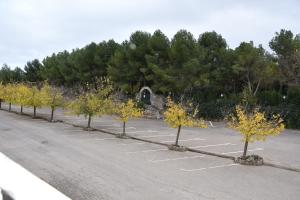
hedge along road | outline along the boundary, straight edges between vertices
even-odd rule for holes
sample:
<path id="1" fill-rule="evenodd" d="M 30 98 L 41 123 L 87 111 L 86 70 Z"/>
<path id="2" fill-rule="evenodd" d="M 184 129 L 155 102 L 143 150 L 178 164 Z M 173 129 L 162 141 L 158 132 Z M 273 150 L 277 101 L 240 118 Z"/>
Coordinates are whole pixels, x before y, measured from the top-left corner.
<path id="1" fill-rule="evenodd" d="M 60 123 L 49 123 L 43 120 L 33 119 L 0 110 L 0 151 L 33 173 L 73 199 L 210 199 L 299 199 L 300 173 L 263 166 L 259 167 L 253 167 L 237 165 L 230 160 L 188 152 L 176 152 L 167 150 L 167 148 L 160 145 L 145 143 L 137 145 L 135 140 L 114 138 L 114 136 L 98 132 L 87 132 L 75 127 Z"/>

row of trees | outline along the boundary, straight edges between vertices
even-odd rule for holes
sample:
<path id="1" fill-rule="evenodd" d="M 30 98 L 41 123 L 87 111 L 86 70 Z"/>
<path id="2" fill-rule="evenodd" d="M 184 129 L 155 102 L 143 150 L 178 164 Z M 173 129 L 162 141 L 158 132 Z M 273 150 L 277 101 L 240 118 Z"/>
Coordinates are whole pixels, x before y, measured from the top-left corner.
<path id="1" fill-rule="evenodd" d="M 284 93 L 287 86 L 299 86 L 300 80 L 299 60 L 300 56 L 300 37 L 287 30 L 281 30 L 270 40 L 270 47 L 276 54 L 270 54 L 261 46 L 256 46 L 251 42 L 243 42 L 235 49 L 229 48 L 224 38 L 215 32 L 205 32 L 196 39 L 191 33 L 185 30 L 178 31 L 171 40 L 158 30 L 152 34 L 140 31 L 134 32 L 129 39 L 119 44 L 111 40 L 102 42 L 98 44 L 92 43 L 80 49 L 75 49 L 71 52 L 65 51 L 46 57 L 40 62 L 36 59 L 27 63 L 22 71 L 19 67 L 11 71 L 5 65 L 0 72 L 0 80 L 4 82 L 25 80 L 31 82 L 36 82 L 47 80 L 52 84 L 71 86 L 75 84 L 94 84 L 96 79 L 100 77 L 109 77 L 115 83 L 115 87 L 130 94 L 134 94 L 144 85 L 150 86 L 155 92 L 167 95 L 171 92 L 178 95 L 184 94 L 191 95 L 197 90 L 209 90 L 215 93 L 236 94 L 241 92 L 245 89 L 254 96 L 262 89 L 267 90 L 274 89 Z"/>
<path id="2" fill-rule="evenodd" d="M 51 116 L 50 121 L 53 121 L 54 112 L 57 107 L 63 107 L 64 103 L 62 93 L 58 88 L 52 87 L 47 83 L 40 89 L 36 86 L 28 86 L 22 83 L 14 84 L 11 83 L 4 85 L 0 82 L 0 107 L 1 109 L 2 100 L 9 104 L 8 110 L 11 111 L 11 104 L 20 105 L 20 114 L 23 114 L 23 107 L 33 107 L 33 117 L 36 117 L 36 109 L 45 106 L 51 108 Z"/>
<path id="3" fill-rule="evenodd" d="M 109 84 L 82 94 L 75 99 L 68 102 L 63 100 L 62 94 L 60 90 L 45 83 L 40 89 L 35 86 L 28 86 L 24 84 L 11 84 L 3 85 L 0 82 L 0 108 L 3 100 L 10 105 L 8 111 L 11 111 L 11 105 L 15 104 L 20 106 L 20 114 L 23 114 L 23 106 L 30 106 L 34 108 L 33 117 L 36 117 L 36 108 L 46 106 L 51 108 L 51 116 L 50 121 L 53 121 L 54 111 L 57 107 L 67 107 L 71 113 L 78 115 L 83 115 L 88 119 L 87 130 L 91 130 L 91 121 L 94 116 L 113 115 L 117 116 L 117 119 L 123 123 L 123 131 L 120 135 L 120 137 L 125 137 L 126 122 L 131 118 L 138 118 L 143 116 L 143 111 L 130 99 L 125 102 L 114 102 L 111 96 L 112 90 L 112 86 Z M 228 117 L 229 121 L 229 126 L 242 134 L 245 142 L 243 157 L 244 159 L 246 157 L 248 142 L 253 142 L 257 140 L 265 140 L 266 137 L 270 135 L 276 135 L 284 130 L 284 126 L 283 121 L 279 115 L 274 115 L 267 120 L 266 116 L 256 108 L 253 112 L 248 112 L 240 106 L 237 106 L 235 114 Z M 196 118 L 198 111 L 197 106 L 195 109 L 191 103 L 188 108 L 180 103 L 176 103 L 168 96 L 166 107 L 167 106 L 166 110 L 164 113 L 165 122 L 172 128 L 177 128 L 177 134 L 174 147 L 179 147 L 178 143 L 181 130 L 182 127 L 190 127 L 207 128 L 206 122 L 202 119 Z"/>
<path id="4" fill-rule="evenodd" d="M 61 90 L 46 83 L 41 87 L 33 86 L 29 86 L 22 83 L 12 84 L 11 83 L 4 85 L 0 82 L 0 109 L 4 100 L 8 105 L 8 111 L 12 111 L 12 104 L 20 106 L 20 114 L 23 114 L 23 107 L 33 107 L 33 116 L 35 119 L 37 108 L 43 107 L 47 107 L 51 108 L 51 114 L 50 121 L 53 121 L 55 108 L 67 108 L 69 114 L 82 115 L 88 119 L 87 130 L 91 129 L 91 119 L 96 116 L 100 117 L 104 115 L 116 115 L 118 120 L 123 122 L 123 131 L 122 136 L 125 136 L 125 132 L 126 122 L 131 118 L 137 118 L 142 116 L 143 114 L 142 110 L 130 99 L 126 103 L 115 102 L 111 97 L 112 89 L 111 85 L 102 86 L 96 90 L 92 90 L 81 94 L 72 100 L 68 100 L 63 97 Z"/>

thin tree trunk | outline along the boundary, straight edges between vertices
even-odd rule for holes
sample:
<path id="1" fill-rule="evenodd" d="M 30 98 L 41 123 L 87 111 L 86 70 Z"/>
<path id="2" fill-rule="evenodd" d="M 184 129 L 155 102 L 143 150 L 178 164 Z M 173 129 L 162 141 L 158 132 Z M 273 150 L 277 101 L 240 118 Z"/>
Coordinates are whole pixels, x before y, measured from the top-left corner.
<path id="1" fill-rule="evenodd" d="M 54 117 L 54 107 L 51 107 L 51 117 L 50 121 L 52 122 Z"/>
<path id="2" fill-rule="evenodd" d="M 33 107 L 34 109 L 33 117 L 35 118 L 36 116 L 36 106 Z"/>
<path id="3" fill-rule="evenodd" d="M 243 158 L 245 158 L 247 153 L 248 143 L 248 139 L 247 137 L 245 143 L 244 147 Z"/>
<path id="4" fill-rule="evenodd" d="M 88 118 L 88 124 L 87 128 L 90 128 L 91 126 L 90 127 L 91 123 L 91 115 L 89 115 Z"/>
<path id="5" fill-rule="evenodd" d="M 261 80 L 258 81 L 254 94 L 253 95 L 253 96 L 257 96 L 256 95 L 260 86 Z"/>
<path id="6" fill-rule="evenodd" d="M 123 123 L 123 131 L 122 135 L 125 136 L 126 133 L 125 132 L 126 123 L 124 121 Z"/>
<path id="7" fill-rule="evenodd" d="M 0 99 L 0 109 L 2 109 L 2 99 Z"/>
<path id="8" fill-rule="evenodd" d="M 178 146 L 178 142 L 181 129 L 181 124 L 178 128 L 177 136 L 176 137 L 175 146 Z"/>
<path id="9" fill-rule="evenodd" d="M 11 103 L 9 103 L 9 112 L 11 112 Z"/>
<path id="10" fill-rule="evenodd" d="M 23 105 L 21 105 L 20 114 L 23 114 Z"/>

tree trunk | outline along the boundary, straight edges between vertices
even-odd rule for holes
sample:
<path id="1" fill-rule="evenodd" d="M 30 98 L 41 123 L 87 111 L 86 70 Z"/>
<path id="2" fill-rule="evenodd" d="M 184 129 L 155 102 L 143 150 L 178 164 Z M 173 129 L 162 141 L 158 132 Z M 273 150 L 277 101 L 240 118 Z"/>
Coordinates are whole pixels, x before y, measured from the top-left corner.
<path id="1" fill-rule="evenodd" d="M 87 128 L 90 128 L 91 126 L 90 127 L 91 123 L 91 115 L 89 115 L 88 118 L 88 124 Z"/>
<path id="2" fill-rule="evenodd" d="M 123 131 L 122 136 L 125 136 L 126 132 L 125 134 L 125 130 L 126 122 L 123 122 Z"/>
<path id="3" fill-rule="evenodd" d="M 9 112 L 11 112 L 11 103 L 9 103 Z"/>
<path id="4" fill-rule="evenodd" d="M 2 99 L 0 99 L 0 110 L 2 107 Z"/>
<path id="5" fill-rule="evenodd" d="M 260 86 L 261 80 L 258 81 L 254 94 L 253 95 L 253 96 L 257 96 L 256 95 Z"/>
<path id="6" fill-rule="evenodd" d="M 23 114 L 23 105 L 21 105 L 20 114 Z"/>
<path id="7" fill-rule="evenodd" d="M 244 147 L 243 158 L 245 158 L 247 153 L 248 143 L 248 139 L 247 137 L 245 143 Z"/>
<path id="8" fill-rule="evenodd" d="M 34 111 L 33 116 L 35 119 L 36 115 L 36 106 L 33 107 Z"/>
<path id="9" fill-rule="evenodd" d="M 54 116 L 54 107 L 51 107 L 51 116 L 50 120 L 52 123 Z"/>
<path id="10" fill-rule="evenodd" d="M 177 136 L 176 137 L 175 146 L 178 146 L 178 142 L 181 129 L 181 124 L 178 128 Z"/>

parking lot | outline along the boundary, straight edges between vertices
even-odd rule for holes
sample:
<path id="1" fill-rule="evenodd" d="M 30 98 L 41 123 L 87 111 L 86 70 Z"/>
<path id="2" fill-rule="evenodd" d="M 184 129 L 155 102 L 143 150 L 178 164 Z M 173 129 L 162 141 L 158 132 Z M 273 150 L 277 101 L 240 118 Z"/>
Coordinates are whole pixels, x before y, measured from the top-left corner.
<path id="1" fill-rule="evenodd" d="M 0 124 L 0 151 L 7 155 L 20 164 L 73 199 L 297 199 L 300 194 L 300 173 L 265 166 L 259 167 L 242 166 L 235 163 L 231 160 L 190 152 L 177 152 L 168 150 L 167 147 L 140 141 L 128 139 L 119 139 L 114 136 L 96 131 L 88 132 L 68 124 L 58 123 L 49 123 L 43 120 L 18 115 L 4 111 L 0 111 L 1 126 Z M 206 129 L 197 129 L 191 128 L 183 129 L 179 142 L 182 145 L 196 149 L 227 155 L 237 156 L 242 153 L 243 147 L 240 135 L 230 130 L 222 122 L 214 123 Z M 271 138 L 265 142 L 250 144 L 248 152 L 262 155 L 266 161 L 294 167 L 300 167 L 300 131 L 287 130 L 278 137 Z M 169 144 L 174 143 L 176 130 L 168 127 L 160 120 L 141 119 L 128 122 L 127 134 L 138 137 Z M 122 130 L 121 123 L 110 117 L 93 119 L 92 126 L 97 128 L 116 133 Z M 87 120 L 82 117 L 65 116 L 60 109 L 56 114 L 56 118 L 74 124 L 85 125 Z M 46 117 L 50 113 L 47 109 L 39 109 L 38 113 Z M 30 113 L 32 109 L 25 109 L 25 112 Z"/>
<path id="2" fill-rule="evenodd" d="M 183 128 L 179 140 L 179 144 L 188 147 L 205 151 L 236 157 L 242 154 L 243 148 L 242 136 L 236 132 L 226 127 L 226 125 L 222 122 L 208 122 L 209 127 L 205 129 L 193 128 Z M 300 168 L 300 140 L 300 131 L 294 130 L 286 130 L 278 136 L 267 138 L 266 142 L 260 142 L 250 143 L 248 149 L 248 154 L 257 154 L 263 156 L 265 161 L 294 168 Z M 169 144 L 175 143 L 175 141 L 177 130 L 170 128 L 161 120 L 140 119 L 138 120 L 130 120 L 126 126 L 126 133 L 139 138 Z M 106 116 L 101 118 L 95 117 L 92 121 L 92 127 L 106 131 L 116 133 L 122 132 L 122 123 L 114 119 L 116 118 Z M 56 119 L 65 121 L 65 122 L 82 126 L 86 126 L 87 122 L 87 118 L 70 115 L 65 111 L 58 109 L 55 115 Z M 38 115 L 46 118 L 50 118 L 50 110 L 46 108 L 38 109 Z M 122 146 L 131 145 L 142 146 L 145 144 L 140 141 L 131 141 Z M 28 114 L 32 114 L 32 108 L 25 108 L 24 112 Z M 160 151 L 155 149 L 146 149 L 142 151 L 150 151 L 148 152 Z M 12 106 L 14 111 L 18 111 L 19 107 Z M 9 108 L 5 104 L 4 109 Z"/>

